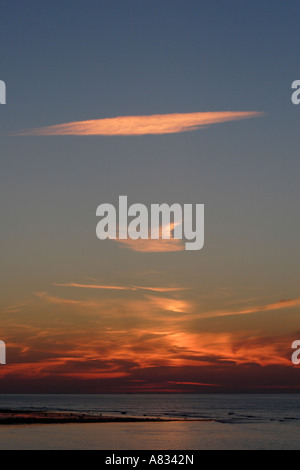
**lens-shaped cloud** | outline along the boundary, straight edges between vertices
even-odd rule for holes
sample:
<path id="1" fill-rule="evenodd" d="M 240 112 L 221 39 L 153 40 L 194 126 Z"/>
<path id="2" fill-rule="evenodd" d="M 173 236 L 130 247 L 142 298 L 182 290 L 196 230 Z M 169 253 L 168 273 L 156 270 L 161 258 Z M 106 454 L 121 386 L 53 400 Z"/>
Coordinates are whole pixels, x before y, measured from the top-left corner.
<path id="1" fill-rule="evenodd" d="M 262 112 L 236 112 L 228 111 L 226 112 L 205 112 L 185 113 L 163 114 L 136 116 L 127 116 L 72 122 L 45 127 L 31 129 L 15 132 L 14 135 L 46 136 L 65 135 L 74 135 L 83 136 L 92 135 L 121 136 L 177 133 L 196 130 L 202 127 L 214 124 L 263 116 Z"/>

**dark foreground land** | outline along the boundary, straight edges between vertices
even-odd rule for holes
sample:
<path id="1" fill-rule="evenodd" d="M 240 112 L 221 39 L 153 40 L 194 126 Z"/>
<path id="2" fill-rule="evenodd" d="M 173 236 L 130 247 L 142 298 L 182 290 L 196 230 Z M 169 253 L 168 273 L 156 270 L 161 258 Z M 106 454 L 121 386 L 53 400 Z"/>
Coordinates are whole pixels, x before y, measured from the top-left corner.
<path id="1" fill-rule="evenodd" d="M 32 424 L 44 424 L 75 423 L 87 423 L 118 422 L 116 423 L 125 422 L 157 422 L 180 421 L 210 421 L 212 420 L 196 419 L 189 420 L 185 419 L 175 419 L 148 417 L 110 416 L 99 414 L 78 413 L 64 412 L 49 412 L 30 410 L 31 411 L 12 410 L 6 409 L 8 410 L 0 410 L 0 424 L 3 425 Z"/>

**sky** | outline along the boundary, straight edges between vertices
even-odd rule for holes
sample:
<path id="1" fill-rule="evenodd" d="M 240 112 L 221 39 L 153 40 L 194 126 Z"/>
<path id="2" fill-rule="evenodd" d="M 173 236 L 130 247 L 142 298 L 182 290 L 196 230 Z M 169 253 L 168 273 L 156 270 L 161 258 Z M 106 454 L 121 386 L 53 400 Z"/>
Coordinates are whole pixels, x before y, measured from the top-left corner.
<path id="1" fill-rule="evenodd" d="M 299 368 L 291 363 L 291 343 L 300 338 L 299 313 L 299 129 L 300 107 L 291 103 L 291 82 L 300 79 L 297 57 L 300 6 L 298 1 L 184 0 L 87 0 L 36 1 L 2 0 L 0 22 L 0 79 L 6 83 L 6 105 L 0 105 L 0 199 L 1 233 L 0 339 L 6 343 L 7 365 L 0 365 L 0 393 L 110 393 L 145 392 L 209 393 L 246 392 L 298 392 L 300 385 Z M 129 204 L 205 204 L 205 243 L 200 251 L 186 251 L 178 241 L 99 240 L 96 235 L 96 208 L 103 203 L 118 205 L 119 195 L 127 195 Z"/>

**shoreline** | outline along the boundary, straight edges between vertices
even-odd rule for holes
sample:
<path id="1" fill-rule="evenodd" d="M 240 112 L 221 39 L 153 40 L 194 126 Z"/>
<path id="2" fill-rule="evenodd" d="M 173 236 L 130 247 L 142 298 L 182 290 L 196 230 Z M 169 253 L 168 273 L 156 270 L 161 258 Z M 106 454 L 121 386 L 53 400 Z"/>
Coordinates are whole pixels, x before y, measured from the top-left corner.
<path id="1" fill-rule="evenodd" d="M 94 414 L 74 412 L 45 411 L 33 410 L 28 411 L 7 409 L 8 410 L 0 410 L 0 425 L 52 424 L 77 423 L 77 424 L 88 423 L 107 423 L 105 422 L 125 423 L 150 422 L 193 421 L 202 421 L 206 422 L 213 421 L 212 419 L 203 419 L 171 418 L 148 417 L 116 416 L 103 415 L 100 413 Z"/>

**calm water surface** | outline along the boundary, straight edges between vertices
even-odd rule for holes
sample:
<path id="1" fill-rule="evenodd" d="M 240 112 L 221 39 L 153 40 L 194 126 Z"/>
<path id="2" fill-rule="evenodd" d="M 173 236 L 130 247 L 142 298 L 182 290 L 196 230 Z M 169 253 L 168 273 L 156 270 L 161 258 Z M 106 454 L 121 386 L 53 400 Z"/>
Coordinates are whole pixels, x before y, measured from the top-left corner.
<path id="1" fill-rule="evenodd" d="M 110 415 L 148 416 L 213 419 L 213 422 L 187 422 L 145 423 L 113 423 L 7 426 L 0 426 L 0 449 L 148 449 L 152 450 L 161 449 L 300 449 L 300 395 L 192 395 L 156 394 L 154 395 L 0 395 L 0 408 L 28 410 L 32 409 L 66 411 L 99 412 Z"/>

